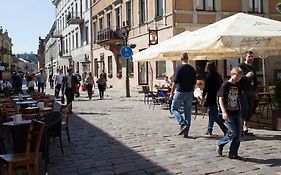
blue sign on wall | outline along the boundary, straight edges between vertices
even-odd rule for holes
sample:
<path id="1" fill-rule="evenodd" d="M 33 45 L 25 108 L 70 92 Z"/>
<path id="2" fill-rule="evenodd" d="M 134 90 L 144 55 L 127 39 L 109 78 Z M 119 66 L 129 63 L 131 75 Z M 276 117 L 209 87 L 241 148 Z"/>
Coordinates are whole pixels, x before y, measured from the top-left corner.
<path id="1" fill-rule="evenodd" d="M 120 53 L 123 58 L 128 59 L 132 57 L 133 53 L 132 49 L 128 46 L 123 46 L 121 49 Z"/>

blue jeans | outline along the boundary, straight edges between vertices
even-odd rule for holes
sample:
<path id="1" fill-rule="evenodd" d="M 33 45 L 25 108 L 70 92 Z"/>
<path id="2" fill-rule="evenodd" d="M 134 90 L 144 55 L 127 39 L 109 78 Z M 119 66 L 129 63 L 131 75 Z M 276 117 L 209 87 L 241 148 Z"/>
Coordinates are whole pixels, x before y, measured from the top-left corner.
<path id="1" fill-rule="evenodd" d="M 189 92 L 182 92 L 176 91 L 172 101 L 171 110 L 178 123 L 180 127 L 184 125 L 185 123 L 187 126 L 186 133 L 187 135 L 191 124 L 191 112 L 193 96 L 193 91 Z M 184 107 L 184 114 L 185 118 L 183 118 L 183 117 L 179 111 L 179 109 L 182 103 L 183 103 Z"/>
<path id="2" fill-rule="evenodd" d="M 238 114 L 229 115 L 229 119 L 225 121 L 225 123 L 228 129 L 228 132 L 225 136 L 218 140 L 218 146 L 221 150 L 227 143 L 231 142 L 229 153 L 230 156 L 234 156 L 238 155 L 238 150 L 240 145 L 241 131 L 241 115 L 240 113 Z"/>
<path id="3" fill-rule="evenodd" d="M 223 119 L 220 116 L 219 118 L 218 111 L 218 106 L 216 105 L 212 105 L 214 106 L 209 106 L 209 113 L 208 111 L 209 118 L 208 127 L 208 131 L 211 132 L 213 131 L 213 126 L 215 121 L 223 132 L 225 136 L 225 133 L 226 135 L 228 129 L 227 128 L 224 123 Z"/>

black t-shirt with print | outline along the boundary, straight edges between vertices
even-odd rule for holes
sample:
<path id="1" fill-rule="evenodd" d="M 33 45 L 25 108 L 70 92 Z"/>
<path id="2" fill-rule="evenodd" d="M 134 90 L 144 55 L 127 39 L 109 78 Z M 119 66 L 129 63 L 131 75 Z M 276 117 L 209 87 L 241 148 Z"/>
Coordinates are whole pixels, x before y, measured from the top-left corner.
<path id="1" fill-rule="evenodd" d="M 227 114 L 237 114 L 240 110 L 240 106 L 239 97 L 241 94 L 241 89 L 238 83 L 233 84 L 227 81 L 223 83 L 219 91 L 218 92 L 218 96 L 224 98 L 224 103 Z"/>

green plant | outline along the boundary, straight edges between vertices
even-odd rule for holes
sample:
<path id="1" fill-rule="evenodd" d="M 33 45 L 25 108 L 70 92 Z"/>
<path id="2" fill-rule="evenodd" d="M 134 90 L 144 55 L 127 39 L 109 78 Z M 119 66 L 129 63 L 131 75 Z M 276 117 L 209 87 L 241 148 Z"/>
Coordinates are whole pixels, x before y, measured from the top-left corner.
<path id="1" fill-rule="evenodd" d="M 280 108 L 281 110 L 281 81 L 279 81 L 276 86 L 275 91 L 275 98 L 277 105 L 278 103 L 278 108 Z"/>

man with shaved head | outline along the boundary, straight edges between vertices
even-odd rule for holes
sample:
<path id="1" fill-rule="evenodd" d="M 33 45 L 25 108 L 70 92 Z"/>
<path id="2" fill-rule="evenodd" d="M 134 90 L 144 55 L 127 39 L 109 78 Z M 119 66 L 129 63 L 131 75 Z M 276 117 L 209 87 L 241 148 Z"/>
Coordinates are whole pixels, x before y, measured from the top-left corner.
<path id="1" fill-rule="evenodd" d="M 173 80 L 170 97 L 172 99 L 173 97 L 172 103 L 171 110 L 178 123 L 180 128 L 180 133 L 179 131 L 178 135 L 182 135 L 186 138 L 188 138 L 189 130 L 191 123 L 191 111 L 193 96 L 194 87 L 196 83 L 196 72 L 194 68 L 190 65 L 188 63 L 188 54 L 186 53 L 182 53 L 181 58 L 182 64 L 178 66 L 176 70 L 174 75 Z M 184 105 L 184 118 L 179 111 L 179 109 L 182 104 Z"/>

